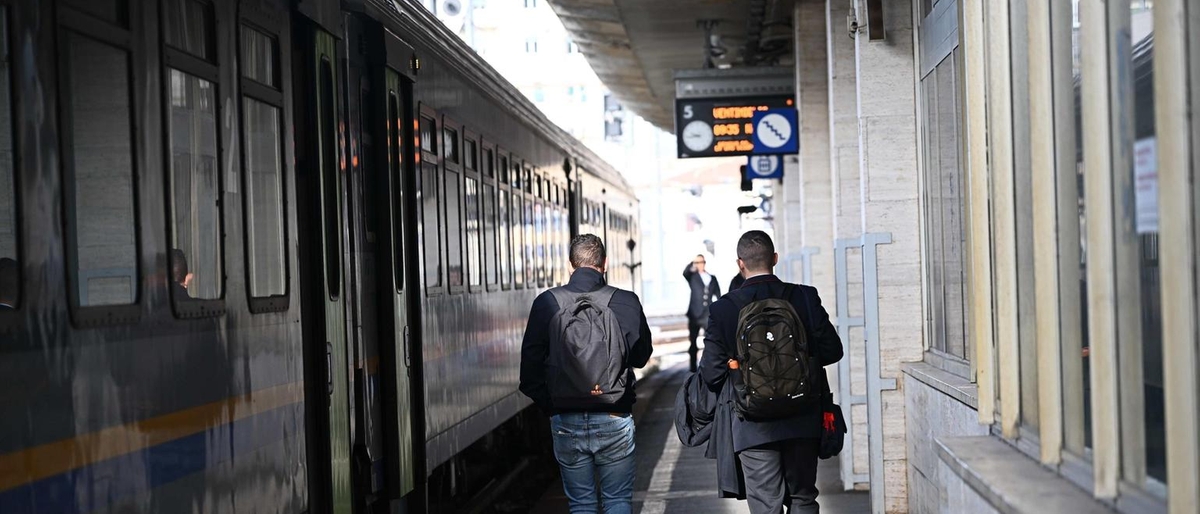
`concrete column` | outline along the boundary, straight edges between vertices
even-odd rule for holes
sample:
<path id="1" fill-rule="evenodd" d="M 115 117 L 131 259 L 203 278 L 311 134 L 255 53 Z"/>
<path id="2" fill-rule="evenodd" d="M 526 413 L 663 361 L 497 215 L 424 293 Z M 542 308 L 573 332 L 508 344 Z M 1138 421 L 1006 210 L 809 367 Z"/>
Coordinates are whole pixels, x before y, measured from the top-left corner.
<path id="1" fill-rule="evenodd" d="M 877 255 L 880 357 L 882 378 L 895 378 L 902 388 L 900 362 L 921 361 L 923 349 L 919 216 L 919 189 L 916 153 L 915 84 L 912 9 L 911 0 L 883 1 L 886 40 L 869 42 L 865 31 L 859 33 L 856 39 L 860 179 L 862 204 L 861 229 L 864 233 L 890 232 L 893 243 L 879 246 Z M 905 421 L 903 390 L 883 391 L 883 414 L 882 418 L 883 434 L 884 483 L 871 483 L 871 489 L 884 488 L 884 508 L 887 513 L 907 511 L 907 495 Z M 860 12 L 859 21 L 865 20 L 865 13 Z"/>
<path id="2" fill-rule="evenodd" d="M 821 263 L 822 272 L 834 275 L 833 240 L 860 236 L 862 209 L 860 191 L 857 82 L 855 58 L 855 42 L 847 32 L 845 19 L 853 4 L 851 0 L 826 0 L 827 79 L 829 136 L 829 165 L 831 208 L 832 216 L 830 220 L 832 235 L 828 260 Z M 836 291 L 821 291 L 823 304 L 832 317 L 862 316 L 862 275 L 860 253 L 852 252 L 847 255 L 847 312 L 839 312 Z M 837 393 L 865 395 L 865 371 L 863 330 L 856 328 L 841 336 L 851 371 L 851 390 Z M 868 473 L 866 407 L 859 405 L 852 409 L 844 407 L 853 441 L 852 449 L 853 473 L 864 474 Z M 828 373 L 833 384 L 839 383 L 835 368 Z M 866 488 L 865 481 L 855 487 Z"/>
<path id="3" fill-rule="evenodd" d="M 817 251 L 810 258 L 812 274 L 808 282 L 828 298 L 835 292 L 835 282 L 833 260 L 833 198 L 831 188 L 830 159 L 830 126 L 828 69 L 825 4 L 815 2 L 799 2 L 795 7 L 797 91 L 797 99 L 800 123 L 800 146 L 799 167 L 801 198 L 801 251 Z"/>

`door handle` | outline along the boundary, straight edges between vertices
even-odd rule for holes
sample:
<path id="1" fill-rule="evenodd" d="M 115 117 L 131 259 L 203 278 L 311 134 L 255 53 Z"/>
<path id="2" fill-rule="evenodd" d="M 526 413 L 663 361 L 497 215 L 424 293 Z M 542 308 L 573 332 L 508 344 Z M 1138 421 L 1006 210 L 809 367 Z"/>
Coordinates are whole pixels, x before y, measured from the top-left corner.
<path id="1" fill-rule="evenodd" d="M 334 381 L 333 356 L 332 358 L 333 347 L 332 343 L 326 342 L 327 354 L 327 395 L 331 397 L 333 393 L 334 385 Z"/>
<path id="2" fill-rule="evenodd" d="M 405 368 L 407 369 L 411 367 L 409 352 L 410 336 L 410 327 L 406 325 L 403 331 L 403 359 Z"/>

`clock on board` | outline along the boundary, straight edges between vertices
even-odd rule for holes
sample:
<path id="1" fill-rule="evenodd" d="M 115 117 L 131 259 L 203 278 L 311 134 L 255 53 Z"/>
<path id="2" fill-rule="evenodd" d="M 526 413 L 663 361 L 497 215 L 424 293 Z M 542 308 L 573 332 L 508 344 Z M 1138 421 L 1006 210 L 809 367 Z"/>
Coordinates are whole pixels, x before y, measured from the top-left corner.
<path id="1" fill-rule="evenodd" d="M 711 126 L 706 122 L 699 120 L 693 120 L 685 126 L 682 135 L 685 146 L 695 152 L 700 152 L 709 148 L 712 144 L 714 137 Z"/>

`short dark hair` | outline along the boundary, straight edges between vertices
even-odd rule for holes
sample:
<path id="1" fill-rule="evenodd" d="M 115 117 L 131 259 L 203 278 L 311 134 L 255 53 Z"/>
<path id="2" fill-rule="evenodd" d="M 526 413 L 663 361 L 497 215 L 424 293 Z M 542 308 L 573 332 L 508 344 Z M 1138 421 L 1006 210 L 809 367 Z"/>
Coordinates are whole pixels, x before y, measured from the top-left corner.
<path id="1" fill-rule="evenodd" d="M 172 281 L 182 285 L 189 271 L 186 257 L 183 251 L 179 249 L 171 249 L 171 275 Z"/>
<path id="2" fill-rule="evenodd" d="M 742 260 L 745 268 L 755 270 L 766 270 L 772 268 L 774 264 L 773 259 L 775 252 L 775 248 L 770 236 L 760 230 L 754 230 L 745 233 L 739 240 L 737 247 L 737 257 Z"/>
<path id="3" fill-rule="evenodd" d="M 580 268 L 589 266 L 598 268 L 604 265 L 606 258 L 606 250 L 603 241 L 597 236 L 593 234 L 582 234 L 572 239 L 570 244 L 569 257 L 571 265 L 575 268 Z"/>

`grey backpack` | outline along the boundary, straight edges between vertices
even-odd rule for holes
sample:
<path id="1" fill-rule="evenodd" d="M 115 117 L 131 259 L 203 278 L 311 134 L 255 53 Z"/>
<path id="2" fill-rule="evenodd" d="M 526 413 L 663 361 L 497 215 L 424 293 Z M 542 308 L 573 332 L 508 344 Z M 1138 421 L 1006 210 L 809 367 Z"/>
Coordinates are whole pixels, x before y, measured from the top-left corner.
<path id="1" fill-rule="evenodd" d="M 586 293 L 574 293 L 560 287 L 549 290 L 559 304 L 559 310 L 551 320 L 549 330 L 549 369 L 547 381 L 553 407 L 560 409 L 583 408 L 616 403 L 624 394 L 627 386 L 627 350 L 623 332 L 614 314 L 608 305 L 617 289 L 611 286 L 605 286 L 598 290 Z"/>

